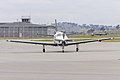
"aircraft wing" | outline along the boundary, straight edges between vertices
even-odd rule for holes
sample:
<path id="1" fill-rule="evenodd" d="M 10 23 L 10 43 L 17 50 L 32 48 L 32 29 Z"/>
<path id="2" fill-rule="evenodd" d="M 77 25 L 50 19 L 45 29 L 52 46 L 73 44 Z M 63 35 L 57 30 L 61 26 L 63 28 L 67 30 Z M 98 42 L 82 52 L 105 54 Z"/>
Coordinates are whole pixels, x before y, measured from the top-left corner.
<path id="1" fill-rule="evenodd" d="M 57 46 L 58 45 L 54 43 L 44 42 L 39 42 L 27 41 L 18 41 L 11 40 L 8 42 L 10 42 L 23 43 L 32 44 L 45 45 Z"/>
<path id="2" fill-rule="evenodd" d="M 71 45 L 81 44 L 86 43 L 96 42 L 100 42 L 106 40 L 111 40 L 113 38 L 102 38 L 104 39 L 93 40 L 89 40 L 85 41 L 75 42 L 67 43 L 66 46 Z"/>
<path id="3" fill-rule="evenodd" d="M 34 44 L 43 45 L 47 45 L 54 46 L 61 45 L 63 44 L 58 44 L 46 42 L 39 42 L 27 41 L 18 41 L 10 40 L 9 42 L 24 43 L 30 44 Z M 65 46 L 73 45 L 86 43 L 97 42 L 97 41 L 100 42 L 104 40 L 111 40 L 113 38 L 102 38 L 104 39 L 92 40 L 82 41 L 78 42 L 74 42 L 66 43 Z"/>

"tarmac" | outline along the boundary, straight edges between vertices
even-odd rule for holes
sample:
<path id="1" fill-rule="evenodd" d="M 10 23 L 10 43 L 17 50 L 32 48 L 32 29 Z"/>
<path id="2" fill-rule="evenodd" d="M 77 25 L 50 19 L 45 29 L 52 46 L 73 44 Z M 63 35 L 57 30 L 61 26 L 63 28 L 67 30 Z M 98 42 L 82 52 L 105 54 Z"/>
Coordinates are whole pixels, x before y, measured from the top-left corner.
<path id="1" fill-rule="evenodd" d="M 118 42 L 97 42 L 93 43 L 81 44 L 79 47 L 79 52 L 75 52 L 75 46 L 71 46 L 65 47 L 65 51 L 63 54 L 61 51 L 61 47 L 58 47 L 46 46 L 46 53 L 43 53 L 42 50 L 42 46 L 40 45 L 27 44 L 17 43 L 6 42 L 5 40 L 0 40 L 0 80 L 120 80 L 120 43 Z"/>

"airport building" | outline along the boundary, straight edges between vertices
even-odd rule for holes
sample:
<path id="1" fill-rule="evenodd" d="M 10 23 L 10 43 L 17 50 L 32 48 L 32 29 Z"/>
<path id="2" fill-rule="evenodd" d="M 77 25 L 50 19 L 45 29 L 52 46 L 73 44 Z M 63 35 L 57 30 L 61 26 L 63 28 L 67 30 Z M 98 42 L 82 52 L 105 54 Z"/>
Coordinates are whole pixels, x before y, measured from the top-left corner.
<path id="1" fill-rule="evenodd" d="M 43 35 L 54 35 L 55 30 L 55 26 L 49 26 L 36 24 L 32 24 L 30 21 L 30 20 L 29 16 L 28 18 L 24 17 L 20 22 L 6 23 L 0 23 L 0 37 L 39 37 Z"/>

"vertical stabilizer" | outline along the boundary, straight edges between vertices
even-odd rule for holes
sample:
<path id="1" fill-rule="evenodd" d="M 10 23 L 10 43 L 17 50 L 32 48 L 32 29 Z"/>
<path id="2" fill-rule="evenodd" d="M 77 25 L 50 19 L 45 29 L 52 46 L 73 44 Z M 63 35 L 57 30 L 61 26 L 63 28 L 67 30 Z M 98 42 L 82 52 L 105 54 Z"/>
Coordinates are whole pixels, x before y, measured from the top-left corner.
<path id="1" fill-rule="evenodd" d="M 57 19 L 55 19 L 55 27 L 56 33 L 58 31 L 57 28 L 58 27 L 57 23 Z"/>

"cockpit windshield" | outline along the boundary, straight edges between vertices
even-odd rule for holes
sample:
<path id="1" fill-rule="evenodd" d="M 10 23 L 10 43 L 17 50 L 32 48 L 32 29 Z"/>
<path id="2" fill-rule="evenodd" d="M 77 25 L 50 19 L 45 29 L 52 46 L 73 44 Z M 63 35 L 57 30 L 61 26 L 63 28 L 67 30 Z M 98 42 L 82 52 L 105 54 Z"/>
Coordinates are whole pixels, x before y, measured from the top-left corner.
<path id="1" fill-rule="evenodd" d="M 57 34 L 57 36 L 62 36 L 62 34 Z"/>

